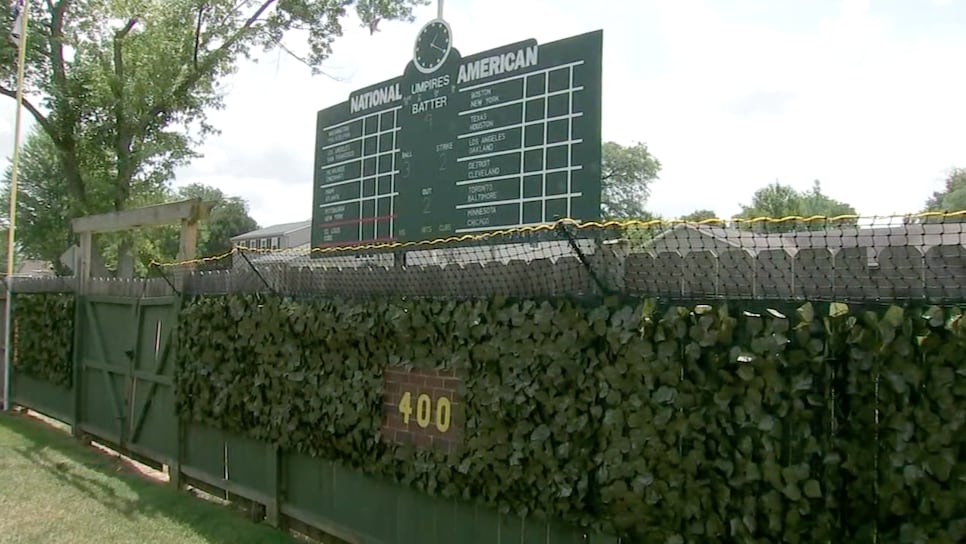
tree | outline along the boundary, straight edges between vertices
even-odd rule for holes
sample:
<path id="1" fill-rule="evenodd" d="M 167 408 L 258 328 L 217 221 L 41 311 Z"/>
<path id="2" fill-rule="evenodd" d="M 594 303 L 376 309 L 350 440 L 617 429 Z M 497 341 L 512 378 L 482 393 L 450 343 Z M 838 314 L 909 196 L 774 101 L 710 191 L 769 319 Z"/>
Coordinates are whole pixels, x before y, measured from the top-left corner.
<path id="1" fill-rule="evenodd" d="M 947 175 L 944 185 L 943 191 L 936 192 L 927 200 L 925 211 L 944 212 L 956 212 L 966 210 L 966 168 L 953 168 Z M 936 218 L 937 221 L 966 221 L 961 215 L 954 218 Z"/>
<path id="2" fill-rule="evenodd" d="M 17 243 L 24 258 L 38 259 L 50 262 L 58 272 L 66 272 L 59 261 L 59 256 L 76 241 L 69 222 L 77 210 L 69 193 L 64 190 L 64 169 L 56 148 L 47 134 L 35 126 L 27 135 L 22 148 L 18 181 L 17 224 Z M 88 193 L 91 203 L 90 214 L 111 210 L 110 198 L 111 186 L 106 163 L 94 154 L 84 154 L 83 161 L 88 178 Z M 112 233 L 96 237 L 97 251 L 112 263 L 120 251 L 127 251 L 135 247 L 136 234 L 131 233 Z M 139 187 L 139 191 L 128 198 L 136 206 L 160 203 L 164 198 L 164 193 L 159 187 L 151 192 Z M 5 212 L 9 209 L 11 170 L 9 166 L 5 171 L 0 204 Z M 137 247 L 141 252 L 147 248 Z"/>
<path id="3" fill-rule="evenodd" d="M 55 151 L 67 195 L 67 219 L 101 211 L 105 204 L 116 211 L 131 206 L 136 195 L 152 193 L 166 186 L 175 168 L 195 157 L 194 148 L 202 137 L 216 130 L 207 121 L 206 112 L 223 106 L 221 80 L 237 70 L 240 60 L 249 57 L 254 47 L 291 51 L 283 39 L 296 32 L 306 37 L 308 53 L 300 58 L 316 73 L 331 52 L 334 39 L 343 34 L 341 22 L 352 6 L 365 26 L 376 20 L 412 20 L 412 9 L 427 0 L 203 0 L 132 0 L 113 2 L 98 0 L 49 0 L 30 2 L 30 28 L 26 50 L 25 109 L 49 139 Z M 16 44 L 0 39 L 0 94 L 15 98 Z M 11 28 L 11 9 L 4 11 L 4 28 Z M 101 176 L 105 176 L 107 195 L 99 195 Z"/>
<path id="4" fill-rule="evenodd" d="M 72 236 L 69 223 L 65 218 L 70 216 L 70 197 L 61 187 L 62 171 L 51 141 L 45 134 L 34 131 L 28 134 L 21 149 L 18 189 L 17 225 L 16 236 L 25 257 L 57 262 L 59 255 L 71 245 Z M 9 166 L 5 171 L 2 204 L 3 215 L 7 216 L 9 208 L 11 170 Z"/>
<path id="5" fill-rule="evenodd" d="M 199 256 L 214 256 L 229 252 L 232 248 L 231 237 L 258 229 L 258 223 L 248 215 L 248 203 L 240 197 L 229 197 L 219 189 L 201 184 L 192 184 L 179 188 L 171 197 L 176 200 L 199 198 L 207 202 L 216 202 L 209 217 L 199 228 L 197 252 Z M 175 259 L 178 253 L 180 230 L 176 228 L 168 228 L 165 233 L 162 248 L 162 256 L 166 259 Z"/>
<path id="6" fill-rule="evenodd" d="M 707 220 L 719 219 L 715 211 L 707 209 L 700 209 L 679 218 L 684 221 L 696 223 Z"/>
<path id="7" fill-rule="evenodd" d="M 809 191 L 799 192 L 790 186 L 775 182 L 755 192 L 751 205 L 741 205 L 742 211 L 735 217 L 744 219 L 767 218 L 782 218 L 791 216 L 808 217 L 819 216 L 830 218 L 845 215 L 856 215 L 856 211 L 851 205 L 831 198 L 822 193 L 820 183 L 817 179 Z M 765 222 L 739 223 L 739 227 L 768 231 L 813 230 L 827 228 L 827 221 L 788 221 L 780 223 Z M 837 220 L 835 226 L 855 223 L 855 219 Z"/>
<path id="8" fill-rule="evenodd" d="M 842 216 L 857 215 L 856 209 L 849 204 L 833 199 L 822 193 L 820 181 L 815 179 L 811 191 L 802 193 L 802 206 L 801 215 L 805 217 L 816 216 L 822 216 L 830 218 Z"/>
<path id="9" fill-rule="evenodd" d="M 75 242 L 68 218 L 72 204 L 69 196 L 63 189 L 63 169 L 50 138 L 42 131 L 34 130 L 27 135 L 22 151 L 18 187 L 17 242 L 23 257 L 50 261 L 59 272 L 64 272 L 59 262 L 59 256 Z M 209 219 L 199 229 L 198 253 L 204 255 L 222 253 L 230 249 L 230 237 L 257 228 L 255 221 L 248 215 L 246 202 L 238 197 L 228 197 L 221 190 L 193 183 L 174 192 L 161 188 L 148 192 L 141 189 L 130 200 L 140 206 L 180 199 L 199 198 L 217 203 Z M 122 247 L 136 248 L 142 271 L 152 259 L 169 261 L 177 257 L 180 229 L 176 227 L 161 227 L 125 233 L 102 234 L 95 237 L 96 247 L 110 268 L 115 267 L 117 257 Z M 106 203 L 111 189 L 109 177 L 98 173 L 93 164 L 88 169 L 92 202 Z M 5 174 L 3 191 L 0 200 L 3 210 L 9 210 L 10 168 Z"/>
<path id="10" fill-rule="evenodd" d="M 4 274 L 6 272 L 8 249 L 8 243 L 7 245 L 9 222 L 5 219 L 0 220 L 0 243 L 0 265 Z M 15 260 L 15 266 L 19 268 L 25 257 L 22 251 L 19 243 L 17 243 L 14 248 Z"/>
<path id="11" fill-rule="evenodd" d="M 629 146 L 623 146 L 614 142 L 605 142 L 602 147 L 601 174 L 602 191 L 601 200 L 601 213 L 604 218 L 624 218 L 647 219 L 652 217 L 644 208 L 650 193 L 650 184 L 659 178 L 661 164 L 649 151 L 645 144 L 639 143 Z"/>

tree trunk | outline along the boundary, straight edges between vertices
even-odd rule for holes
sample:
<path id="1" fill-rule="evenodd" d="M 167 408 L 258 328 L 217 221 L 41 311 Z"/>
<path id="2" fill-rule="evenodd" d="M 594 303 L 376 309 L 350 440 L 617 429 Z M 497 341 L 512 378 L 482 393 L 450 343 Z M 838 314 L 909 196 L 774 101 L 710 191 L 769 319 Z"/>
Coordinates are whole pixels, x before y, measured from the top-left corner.
<path id="1" fill-rule="evenodd" d="M 121 278 L 133 278 L 135 274 L 135 255 L 132 232 L 126 232 L 123 235 L 118 247 L 118 257 L 116 277 Z"/>
<path id="2" fill-rule="evenodd" d="M 66 142 L 55 140 L 55 145 L 60 153 L 60 157 L 66 178 L 65 180 L 68 191 L 77 204 L 78 209 L 85 214 L 88 207 L 87 193 L 84 179 L 73 142 Z"/>
<path id="3" fill-rule="evenodd" d="M 114 209 L 119 212 L 126 209 L 131 196 L 131 184 L 133 176 L 133 170 L 130 166 L 131 162 L 130 156 L 131 152 L 127 146 L 118 146 L 116 162 L 118 171 L 115 181 Z M 117 278 L 134 278 L 135 264 L 134 240 L 136 233 L 132 231 L 127 231 L 121 234 L 121 240 L 118 246 L 117 257 Z"/>

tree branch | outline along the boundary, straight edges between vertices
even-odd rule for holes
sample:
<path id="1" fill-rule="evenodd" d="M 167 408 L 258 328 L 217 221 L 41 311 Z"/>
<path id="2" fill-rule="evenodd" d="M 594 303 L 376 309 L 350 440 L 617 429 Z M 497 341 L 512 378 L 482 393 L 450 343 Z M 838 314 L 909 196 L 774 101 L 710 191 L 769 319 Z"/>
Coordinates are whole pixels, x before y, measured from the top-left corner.
<path id="1" fill-rule="evenodd" d="M 137 23 L 138 19 L 136 17 L 130 19 L 122 29 L 118 31 L 115 35 L 115 45 L 120 40 L 126 37 Z M 117 51 L 117 45 L 114 50 Z"/>
<path id="2" fill-rule="evenodd" d="M 218 27 L 225 25 L 227 21 L 231 18 L 232 14 L 233 14 L 245 5 L 250 0 L 239 0 L 225 15 L 218 23 Z"/>
<path id="3" fill-rule="evenodd" d="M 203 3 L 199 5 L 195 34 L 193 56 L 193 64 L 196 71 L 198 67 L 198 54 L 200 46 L 201 31 L 204 12 L 205 4 Z"/>
<path id="4" fill-rule="evenodd" d="M 49 120 L 28 100 L 24 96 L 23 101 L 23 107 L 29 111 L 35 120 L 48 135 L 54 136 L 53 127 Z M 0 94 L 11 98 L 16 99 L 17 94 L 15 90 L 11 90 L 4 87 L 0 86 Z"/>
<path id="5" fill-rule="evenodd" d="M 115 33 L 113 44 L 113 56 L 115 77 L 111 87 L 114 98 L 115 126 L 115 147 L 117 166 L 117 172 L 115 202 L 115 210 L 122 210 L 130 195 L 130 183 L 134 168 L 134 164 L 131 157 L 132 152 L 131 145 L 133 138 L 133 133 L 125 109 L 125 75 L 122 44 L 124 40 L 137 23 L 137 18 L 131 18 L 124 27 Z"/>
<path id="6" fill-rule="evenodd" d="M 170 111 L 173 107 L 172 102 L 192 89 L 224 56 L 249 30 L 269 7 L 278 0 L 264 0 L 257 10 L 250 16 L 240 28 L 215 50 L 208 54 L 200 64 L 195 66 L 170 94 L 168 98 L 168 103 L 163 103 L 155 106 L 145 118 L 144 128 L 157 121 L 159 117 Z"/>
<path id="7" fill-rule="evenodd" d="M 65 13 L 69 7 L 72 0 L 60 0 L 56 5 L 52 5 L 52 12 L 49 41 L 54 81 L 61 93 L 66 97 L 66 84 L 67 80 L 63 46 L 64 39 L 63 30 Z M 51 5 L 49 1 L 47 5 Z"/>
<path id="8" fill-rule="evenodd" d="M 337 82 L 345 82 L 345 79 L 337 77 L 317 68 L 312 68 L 309 60 L 302 56 L 298 55 L 289 48 L 280 40 L 274 42 L 276 47 L 280 48 L 284 52 L 299 62 L 312 69 L 317 73 Z"/>
<path id="9" fill-rule="evenodd" d="M 78 201 L 78 206 L 82 207 L 86 205 L 86 187 L 76 154 L 77 143 L 74 137 L 78 122 L 78 115 L 69 91 L 66 64 L 64 53 L 64 35 L 63 31 L 65 16 L 72 4 L 72 0 L 60 0 L 55 3 L 51 0 L 47 1 L 52 13 L 48 38 L 52 79 L 56 92 L 52 99 L 52 110 L 57 123 L 56 127 L 50 124 L 44 128 L 62 154 L 66 180 L 69 189 Z"/>

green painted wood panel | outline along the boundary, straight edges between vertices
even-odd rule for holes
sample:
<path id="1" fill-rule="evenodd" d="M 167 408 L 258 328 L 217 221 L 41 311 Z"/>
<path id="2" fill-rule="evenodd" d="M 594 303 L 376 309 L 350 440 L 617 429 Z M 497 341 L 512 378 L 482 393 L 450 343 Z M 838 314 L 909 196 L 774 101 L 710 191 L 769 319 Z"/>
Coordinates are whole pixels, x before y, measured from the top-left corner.
<path id="1" fill-rule="evenodd" d="M 225 467 L 225 445 L 224 434 L 219 430 L 196 424 L 187 424 L 185 432 L 185 443 L 183 449 L 182 465 L 191 467 L 217 477 L 224 477 Z"/>
<path id="2" fill-rule="evenodd" d="M 241 485 L 266 492 L 271 489 L 270 475 L 267 468 L 270 452 L 268 444 L 235 434 L 226 434 L 226 443 L 228 472 L 228 479 Z"/>
<path id="3" fill-rule="evenodd" d="M 573 544 L 586 542 L 582 531 L 536 518 L 523 518 L 512 514 L 502 515 L 492 509 L 466 501 L 436 497 L 353 470 L 332 462 L 290 452 L 283 452 L 280 456 L 284 465 L 282 472 L 283 504 L 308 513 L 329 525 L 347 529 L 363 542 L 409 544 L 458 543 L 475 544 Z M 617 544 L 617 540 L 603 540 L 600 544 Z"/>
<path id="4" fill-rule="evenodd" d="M 295 453 L 283 452 L 281 456 L 282 470 L 282 490 L 286 502 L 299 509 L 314 512 L 321 516 L 331 516 L 331 495 L 321 493 L 321 489 L 331 487 L 323 483 L 323 477 L 321 473 L 324 465 L 311 457 Z"/>
<path id="5" fill-rule="evenodd" d="M 78 297 L 77 303 L 81 305 L 80 318 L 75 327 L 76 334 L 80 335 L 76 363 L 81 367 L 80 392 L 82 398 L 78 422 L 92 434 L 99 436 L 117 444 L 123 444 L 129 431 L 130 409 L 128 402 L 128 382 L 136 340 L 136 299 L 89 297 Z"/>
<path id="6" fill-rule="evenodd" d="M 179 301 L 176 297 L 160 297 L 137 301 L 138 311 L 137 333 L 131 380 L 128 390 L 131 406 L 128 439 L 138 447 L 159 453 L 167 460 L 177 455 L 178 439 L 178 422 L 175 408 L 174 381 L 176 335 Z"/>
<path id="7" fill-rule="evenodd" d="M 74 389 L 61 387 L 42 380 L 38 380 L 28 376 L 20 375 L 14 372 L 11 381 L 11 397 L 15 403 L 69 424 L 73 424 L 73 403 Z"/>

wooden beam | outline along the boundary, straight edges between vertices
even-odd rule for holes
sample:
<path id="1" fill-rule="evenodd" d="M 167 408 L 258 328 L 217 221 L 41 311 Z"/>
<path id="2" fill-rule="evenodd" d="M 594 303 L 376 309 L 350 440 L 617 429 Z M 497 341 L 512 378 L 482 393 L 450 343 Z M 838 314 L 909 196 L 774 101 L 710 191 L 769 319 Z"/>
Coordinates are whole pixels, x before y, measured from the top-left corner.
<path id="1" fill-rule="evenodd" d="M 177 224 L 183 221 L 194 222 L 206 219 L 215 202 L 204 202 L 200 199 L 190 199 L 182 201 L 162 204 L 121 211 L 83 217 L 72 220 L 72 228 L 75 233 L 102 233 L 122 231 L 134 228 Z"/>
<path id="2" fill-rule="evenodd" d="M 178 260 L 183 262 L 175 271 L 175 289 L 182 292 L 185 278 L 195 267 L 195 263 L 184 262 L 195 259 L 197 251 L 198 223 L 199 222 L 187 219 L 181 220 L 181 229 L 179 243 Z"/>
<path id="3" fill-rule="evenodd" d="M 187 220 L 181 220 L 181 227 L 179 245 L 179 249 L 177 257 L 180 261 L 195 259 L 197 252 L 198 225 L 197 221 Z"/>
<path id="4" fill-rule="evenodd" d="M 92 232 L 81 232 L 80 239 L 79 251 L 77 255 L 77 264 L 74 268 L 75 274 L 78 279 L 77 289 L 82 293 L 86 294 L 90 283 L 92 254 L 93 251 Z"/>

